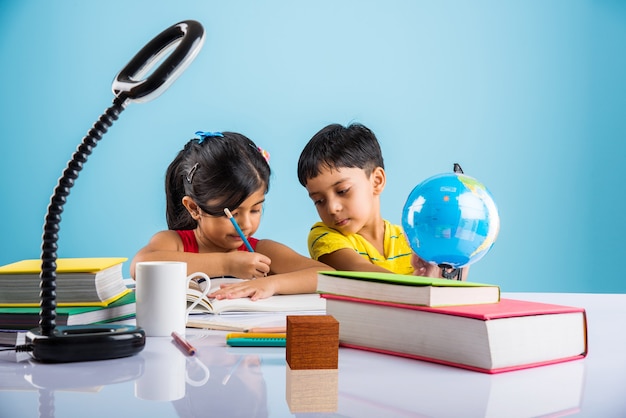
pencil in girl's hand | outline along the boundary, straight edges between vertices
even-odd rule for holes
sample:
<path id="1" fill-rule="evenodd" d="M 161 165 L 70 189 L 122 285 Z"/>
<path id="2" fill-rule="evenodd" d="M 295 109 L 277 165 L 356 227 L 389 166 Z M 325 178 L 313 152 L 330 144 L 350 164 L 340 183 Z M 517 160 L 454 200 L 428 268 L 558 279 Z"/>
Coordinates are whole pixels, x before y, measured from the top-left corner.
<path id="1" fill-rule="evenodd" d="M 254 252 L 254 250 L 245 236 L 231 213 L 228 208 L 225 208 L 224 211 L 227 217 L 228 217 L 235 228 L 238 234 L 243 241 L 249 252 Z"/>

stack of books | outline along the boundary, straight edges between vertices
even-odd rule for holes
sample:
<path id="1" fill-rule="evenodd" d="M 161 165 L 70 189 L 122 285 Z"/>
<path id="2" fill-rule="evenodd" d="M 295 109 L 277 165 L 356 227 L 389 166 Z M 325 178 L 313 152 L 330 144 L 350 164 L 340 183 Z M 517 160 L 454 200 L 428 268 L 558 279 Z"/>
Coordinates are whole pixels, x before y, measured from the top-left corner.
<path id="1" fill-rule="evenodd" d="M 586 311 L 582 308 L 500 298 L 500 288 L 495 285 L 396 274 L 334 271 L 319 273 L 317 291 L 326 301 L 326 312 L 340 322 L 340 342 L 342 346 L 417 359 L 492 374 L 584 358 L 587 353 L 587 328 Z"/>
<path id="2" fill-rule="evenodd" d="M 57 260 L 56 279 L 56 325 L 79 325 L 105 323 L 133 317 L 135 313 L 135 294 L 126 285 L 123 279 L 122 266 L 126 258 L 61 258 Z M 0 345 L 14 345 L 19 342 L 20 332 L 39 327 L 41 259 L 29 259 L 5 265 L 0 267 L 0 331 L 6 331 L 0 333 Z"/>

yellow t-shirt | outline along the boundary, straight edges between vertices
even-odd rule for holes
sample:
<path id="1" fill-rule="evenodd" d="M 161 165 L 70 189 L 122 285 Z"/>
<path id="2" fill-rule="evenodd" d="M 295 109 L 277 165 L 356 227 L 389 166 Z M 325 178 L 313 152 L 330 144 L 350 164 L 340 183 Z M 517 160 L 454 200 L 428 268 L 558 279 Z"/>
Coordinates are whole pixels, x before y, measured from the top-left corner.
<path id="1" fill-rule="evenodd" d="M 335 229 L 330 228 L 321 222 L 314 224 L 310 231 L 308 238 L 309 253 L 313 259 L 318 260 L 320 256 L 334 252 L 338 250 L 348 248 L 353 249 L 372 263 L 398 274 L 413 274 L 414 269 L 411 264 L 412 251 L 400 226 L 392 224 L 385 220 L 385 229 L 383 245 L 385 254 L 381 254 L 371 243 L 358 234 L 345 235 Z"/>

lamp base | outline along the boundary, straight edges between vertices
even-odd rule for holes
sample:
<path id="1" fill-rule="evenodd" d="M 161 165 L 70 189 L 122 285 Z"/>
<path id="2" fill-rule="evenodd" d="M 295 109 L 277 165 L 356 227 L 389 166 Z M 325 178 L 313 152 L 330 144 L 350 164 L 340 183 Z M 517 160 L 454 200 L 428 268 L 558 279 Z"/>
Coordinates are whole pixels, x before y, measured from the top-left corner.
<path id="1" fill-rule="evenodd" d="M 78 326 L 58 326 L 53 330 L 51 335 L 42 335 L 40 328 L 31 329 L 26 335 L 26 344 L 32 347 L 31 355 L 35 360 L 45 363 L 61 363 L 112 359 L 130 356 L 140 352 L 145 347 L 145 333 L 143 329 L 134 326 L 118 325 L 82 325 Z"/>

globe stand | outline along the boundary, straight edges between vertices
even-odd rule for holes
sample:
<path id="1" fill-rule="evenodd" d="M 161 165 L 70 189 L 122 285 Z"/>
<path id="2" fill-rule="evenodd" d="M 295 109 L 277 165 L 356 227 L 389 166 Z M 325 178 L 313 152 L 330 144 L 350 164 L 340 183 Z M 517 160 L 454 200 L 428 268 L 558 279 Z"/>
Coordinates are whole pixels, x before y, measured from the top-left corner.
<path id="1" fill-rule="evenodd" d="M 452 280 L 456 279 L 456 280 L 462 281 L 462 269 L 455 268 L 449 265 L 445 264 L 440 264 L 439 266 L 442 270 L 442 277 Z M 459 174 L 464 174 L 462 167 L 457 163 L 453 163 L 453 172 Z"/>
<path id="2" fill-rule="evenodd" d="M 457 280 L 461 281 L 462 279 L 462 270 L 463 269 L 455 268 L 447 264 L 440 264 L 437 266 L 441 268 L 442 276 L 443 278 L 451 280 Z"/>

